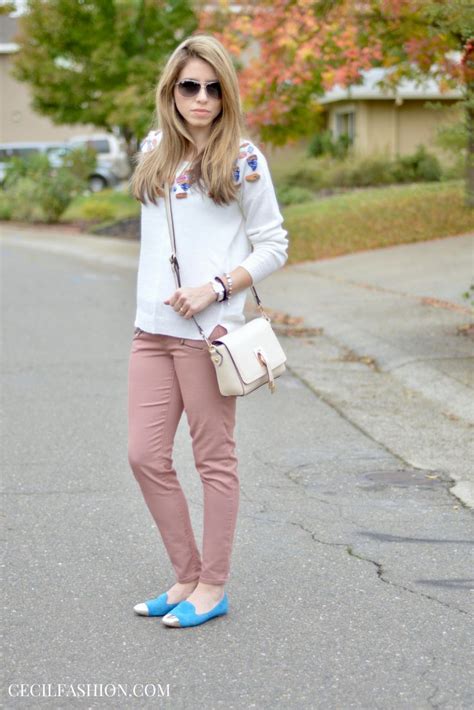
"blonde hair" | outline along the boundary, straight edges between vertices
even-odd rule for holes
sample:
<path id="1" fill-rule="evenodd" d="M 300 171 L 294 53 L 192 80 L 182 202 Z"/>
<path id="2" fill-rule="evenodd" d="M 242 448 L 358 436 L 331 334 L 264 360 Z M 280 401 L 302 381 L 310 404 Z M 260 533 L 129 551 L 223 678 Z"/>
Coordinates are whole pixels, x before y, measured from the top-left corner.
<path id="1" fill-rule="evenodd" d="M 197 34 L 187 38 L 172 52 L 163 70 L 156 89 L 156 104 L 157 128 L 162 130 L 161 140 L 156 148 L 146 153 L 138 153 L 136 157 L 137 163 L 130 185 L 133 196 L 143 204 L 148 197 L 155 205 L 156 196 L 164 196 L 162 184 L 173 185 L 178 168 L 190 153 L 195 156 L 188 173 L 191 182 L 197 183 L 199 189 L 206 191 L 217 205 L 227 204 L 236 199 L 239 187 L 233 177 L 233 167 L 238 155 L 241 138 L 246 130 L 240 99 L 237 75 L 228 52 L 217 38 L 209 35 Z M 205 147 L 197 156 L 195 143 L 175 105 L 174 96 L 174 86 L 183 67 L 194 57 L 211 64 L 221 85 L 222 97 L 222 110 L 213 121 L 209 138 Z"/>

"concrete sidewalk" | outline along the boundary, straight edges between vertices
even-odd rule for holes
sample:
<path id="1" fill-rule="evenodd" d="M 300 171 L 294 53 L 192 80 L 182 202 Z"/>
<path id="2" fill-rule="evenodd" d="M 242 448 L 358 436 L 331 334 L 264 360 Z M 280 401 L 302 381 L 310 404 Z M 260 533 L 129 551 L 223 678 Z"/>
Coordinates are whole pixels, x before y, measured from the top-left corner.
<path id="1" fill-rule="evenodd" d="M 472 400 L 473 372 L 472 368 L 473 340 L 460 334 L 457 327 L 473 320 L 474 312 L 462 295 L 474 281 L 474 236 L 466 236 L 401 245 L 293 266 L 277 273 L 273 284 L 274 302 L 283 308 L 287 297 L 291 313 L 302 314 L 308 324 L 324 327 L 326 333 L 358 352 L 374 357 L 381 371 L 393 373 L 403 383 L 420 391 L 458 416 L 473 422 L 474 409 Z"/>

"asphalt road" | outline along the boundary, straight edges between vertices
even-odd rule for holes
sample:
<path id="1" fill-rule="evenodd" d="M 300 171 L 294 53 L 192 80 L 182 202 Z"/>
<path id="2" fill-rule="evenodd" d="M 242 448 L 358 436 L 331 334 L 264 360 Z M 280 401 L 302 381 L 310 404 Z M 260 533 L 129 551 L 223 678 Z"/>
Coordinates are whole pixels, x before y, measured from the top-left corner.
<path id="1" fill-rule="evenodd" d="M 289 365 L 273 396 L 263 388 L 238 401 L 237 448 L 240 462 L 241 500 L 228 592 L 230 613 L 193 629 L 169 629 L 158 620 L 134 616 L 133 604 L 160 593 L 173 583 L 172 568 L 127 462 L 126 413 L 127 369 L 134 317 L 135 273 L 119 256 L 128 247 L 110 242 L 100 264 L 82 248 L 78 236 L 74 255 L 66 248 L 51 252 L 6 239 L 2 254 L 3 470 L 6 550 L 4 561 L 5 686 L 2 699 L 6 708 L 128 707 L 161 703 L 176 710 L 196 708 L 424 710 L 474 707 L 472 648 L 472 511 L 450 492 L 454 481 L 444 465 L 414 465 L 402 451 L 415 449 L 434 412 L 435 427 L 441 428 L 442 413 L 427 395 L 356 357 L 331 335 L 281 336 Z M 194 465 L 186 420 L 182 417 L 175 444 L 175 462 L 189 501 L 198 542 L 202 533 L 202 490 Z M 290 277 L 285 269 L 259 289 L 267 306 L 291 311 L 290 287 L 283 302 L 281 284 Z M 465 422 L 444 416 L 445 426 L 456 425 L 461 460 L 465 455 Z M 148 698 L 131 696 L 142 691 L 139 684 L 146 685 Z M 89 697 L 74 698 L 87 685 Z M 63 697 L 31 697 L 30 692 L 54 695 Z"/>

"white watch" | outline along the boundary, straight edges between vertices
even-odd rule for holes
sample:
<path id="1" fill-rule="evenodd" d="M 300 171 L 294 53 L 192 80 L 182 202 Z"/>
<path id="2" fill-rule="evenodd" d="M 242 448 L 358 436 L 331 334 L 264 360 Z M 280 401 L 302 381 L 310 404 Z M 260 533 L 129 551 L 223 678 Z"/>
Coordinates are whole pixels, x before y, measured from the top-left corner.
<path id="1" fill-rule="evenodd" d="M 218 280 L 214 280 L 210 282 L 216 295 L 216 300 L 219 302 L 223 301 L 225 293 L 223 285 Z"/>

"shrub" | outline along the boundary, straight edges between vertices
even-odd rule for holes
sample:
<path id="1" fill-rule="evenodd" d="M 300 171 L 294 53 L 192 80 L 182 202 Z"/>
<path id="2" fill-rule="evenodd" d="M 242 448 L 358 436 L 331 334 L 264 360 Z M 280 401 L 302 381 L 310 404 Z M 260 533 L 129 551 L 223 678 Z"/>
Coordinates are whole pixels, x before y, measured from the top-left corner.
<path id="1" fill-rule="evenodd" d="M 330 155 L 336 158 L 342 159 L 347 155 L 351 142 L 348 134 L 341 134 L 335 141 L 330 130 L 325 130 L 314 135 L 308 146 L 308 155 L 311 157 L 318 157 L 322 155 Z"/>
<path id="2" fill-rule="evenodd" d="M 459 162 L 449 165 L 443 165 L 442 178 L 444 180 L 453 180 L 460 179 L 464 178 L 466 169 L 465 163 L 461 160 L 457 161 Z"/>
<path id="3" fill-rule="evenodd" d="M 6 191 L 22 178 L 29 177 L 34 180 L 40 180 L 45 172 L 49 171 L 50 167 L 47 155 L 40 153 L 34 153 L 23 158 L 13 157 L 7 164 L 5 170 L 5 174 L 3 186 Z"/>
<path id="4" fill-rule="evenodd" d="M 346 181 L 349 186 L 360 186 L 364 187 L 381 185 L 393 183 L 394 181 L 392 166 L 390 162 L 382 158 L 374 157 L 368 157 L 359 161 L 353 166 L 348 166 L 347 171 L 347 176 Z"/>
<path id="5" fill-rule="evenodd" d="M 322 158 L 314 161 L 308 161 L 308 164 L 304 164 L 288 173 L 285 183 L 288 186 L 302 187 L 311 190 L 319 190 L 324 183 L 325 167 L 327 159 Z"/>
<path id="6" fill-rule="evenodd" d="M 339 135 L 337 139 L 332 144 L 331 154 L 336 158 L 342 159 L 347 156 L 349 149 L 351 146 L 351 140 L 348 134 L 343 133 Z"/>
<path id="7" fill-rule="evenodd" d="M 442 171 L 441 166 L 436 156 L 428 153 L 423 145 L 419 145 L 414 153 L 409 155 L 399 156 L 394 162 L 393 171 L 394 179 L 398 182 L 437 181 L 441 180 Z"/>
<path id="8" fill-rule="evenodd" d="M 104 221 L 112 219 L 115 217 L 116 211 L 114 205 L 109 202 L 94 201 L 90 200 L 83 205 L 82 212 L 83 217 L 87 220 L 97 220 Z"/>
<path id="9" fill-rule="evenodd" d="M 93 147 L 88 146 L 83 148 L 76 148 L 65 155 L 63 159 L 62 166 L 63 167 L 71 172 L 76 178 L 82 182 L 87 183 L 89 176 L 96 170 L 97 156 L 96 152 Z"/>
<path id="10" fill-rule="evenodd" d="M 465 113 L 460 114 L 459 105 L 456 103 L 448 107 L 443 107 L 443 116 L 447 118 L 447 122 L 441 122 L 436 131 L 435 142 L 442 150 L 447 159 L 443 166 L 443 179 L 451 179 L 464 177 L 466 168 L 466 159 L 468 144 L 468 128 Z"/>
<path id="11" fill-rule="evenodd" d="M 276 188 L 277 198 L 279 203 L 284 206 L 303 203 L 314 199 L 314 194 L 309 190 L 307 188 L 295 186 L 284 185 Z"/>
<path id="12" fill-rule="evenodd" d="M 384 155 L 376 155 L 365 157 L 349 157 L 342 161 L 326 155 L 305 160 L 297 169 L 289 172 L 284 181 L 285 186 L 300 187 L 315 191 L 325 188 L 338 187 L 364 187 L 421 181 L 426 182 L 432 182 L 442 180 L 442 168 L 437 158 L 420 145 L 413 154 L 402 156 L 394 160 Z"/>
<path id="13" fill-rule="evenodd" d="M 417 176 L 420 181 L 432 182 L 441 180 L 442 174 L 442 168 L 440 163 L 436 156 L 432 155 L 425 155 L 427 156 L 419 161 L 417 169 Z"/>
<path id="14" fill-rule="evenodd" d="M 322 155 L 330 152 L 332 143 L 332 135 L 330 131 L 326 130 L 315 134 L 311 140 L 308 146 L 308 155 L 312 157 L 318 157 Z"/>
<path id="15" fill-rule="evenodd" d="M 90 172 L 95 167 L 96 155 L 78 148 L 65 156 L 60 167 L 52 167 L 47 155 L 38 153 L 22 159 L 17 158 L 10 161 L 5 171 L 4 196 L 9 204 L 9 218 L 18 220 L 52 222 L 56 222 L 76 195 L 84 191 L 87 187 L 87 179 Z"/>
<path id="16" fill-rule="evenodd" d="M 5 198 L 9 200 L 10 206 L 10 219 L 21 221 L 43 221 L 43 213 L 39 205 L 38 198 L 38 181 L 28 176 L 20 176 L 8 190 L 5 190 Z"/>
<path id="17" fill-rule="evenodd" d="M 60 168 L 56 174 L 50 180 L 46 180 L 40 191 L 39 199 L 40 207 L 47 222 L 57 222 L 67 207 L 75 196 L 84 189 L 85 184 L 65 168 Z"/>
<path id="18" fill-rule="evenodd" d="M 2 190 L 0 193 L 0 220 L 10 220 L 12 212 L 11 201 Z"/>

